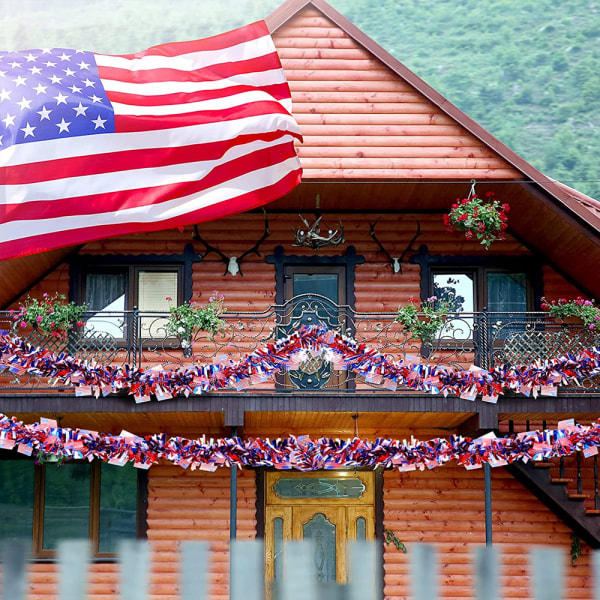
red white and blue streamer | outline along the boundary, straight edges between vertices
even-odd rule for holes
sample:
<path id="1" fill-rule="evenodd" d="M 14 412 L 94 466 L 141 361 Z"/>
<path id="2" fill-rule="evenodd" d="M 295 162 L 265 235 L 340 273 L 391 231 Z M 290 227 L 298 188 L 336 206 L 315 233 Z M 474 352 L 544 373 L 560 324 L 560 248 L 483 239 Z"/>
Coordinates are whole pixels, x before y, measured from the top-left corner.
<path id="1" fill-rule="evenodd" d="M 576 355 L 569 354 L 528 365 L 499 365 L 488 371 L 471 365 L 470 369 L 461 369 L 446 365 L 421 364 L 393 359 L 368 346 L 338 332 L 317 325 L 302 328 L 286 337 L 265 345 L 238 361 L 229 360 L 214 364 L 193 365 L 167 370 L 159 368 L 139 368 L 128 365 L 104 365 L 35 347 L 22 339 L 0 334 L 0 369 L 19 375 L 27 374 L 48 379 L 54 385 L 73 386 L 77 396 L 97 396 L 124 391 L 134 396 L 136 402 L 150 401 L 153 397 L 164 400 L 177 396 L 189 396 L 226 389 L 240 390 L 266 381 L 281 371 L 298 369 L 300 363 L 309 357 L 319 355 L 332 364 L 333 369 L 352 371 L 370 383 L 392 391 L 401 388 L 433 394 L 454 395 L 469 400 L 480 399 L 494 403 L 502 393 L 511 392 L 535 397 L 539 395 L 556 396 L 558 386 L 581 386 L 583 381 L 600 374 L 600 351 L 596 348 L 586 350 Z"/>
<path id="2" fill-rule="evenodd" d="M 431 469 L 453 461 L 468 469 L 480 468 L 485 463 L 495 467 L 518 461 L 540 460 L 568 455 L 580 449 L 586 457 L 597 454 L 600 443 L 600 424 L 578 425 L 569 420 L 558 424 L 560 428 L 520 433 L 498 438 L 491 434 L 475 439 L 455 435 L 423 441 L 380 438 L 373 441 L 358 438 L 346 439 L 323 438 L 312 440 L 306 436 L 275 439 L 205 438 L 190 439 L 158 433 L 141 437 L 125 431 L 118 435 L 106 434 L 88 430 L 58 427 L 55 421 L 44 419 L 38 423 L 28 424 L 0 414 L 0 448 L 19 452 L 37 458 L 52 455 L 68 460 L 99 460 L 118 465 L 132 463 L 136 467 L 146 469 L 155 464 L 167 462 L 184 468 L 213 471 L 221 467 L 271 467 L 304 471 L 369 467 L 397 468 L 402 471 Z"/>

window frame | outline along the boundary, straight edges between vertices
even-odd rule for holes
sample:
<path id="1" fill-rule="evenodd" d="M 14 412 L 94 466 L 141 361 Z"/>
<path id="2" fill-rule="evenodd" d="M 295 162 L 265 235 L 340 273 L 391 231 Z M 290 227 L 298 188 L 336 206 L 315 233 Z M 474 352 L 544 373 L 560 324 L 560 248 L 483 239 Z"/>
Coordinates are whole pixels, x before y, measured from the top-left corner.
<path id="1" fill-rule="evenodd" d="M 497 266 L 453 266 L 449 265 L 439 267 L 435 266 L 431 267 L 429 275 L 429 286 L 426 298 L 434 295 L 434 277 L 437 275 L 472 275 L 474 284 L 473 289 L 474 293 L 473 312 L 482 312 L 487 309 L 489 304 L 488 295 L 488 275 L 492 273 L 504 274 L 508 275 L 513 274 L 524 274 L 526 278 L 526 311 L 529 312 L 535 310 L 534 287 L 530 270 L 526 269 L 519 269 L 505 268 Z"/>
<path id="2" fill-rule="evenodd" d="M 188 247 L 183 255 L 167 255 L 163 256 L 151 255 L 139 256 L 87 257 L 80 255 L 71 263 L 71 290 L 70 299 L 78 303 L 84 303 L 86 298 L 86 279 L 88 274 L 95 273 L 107 274 L 116 273 L 125 273 L 125 307 L 123 315 L 124 322 L 121 336 L 114 336 L 117 347 L 124 347 L 133 343 L 133 328 L 127 315 L 138 309 L 138 273 L 142 271 L 173 272 L 177 273 L 177 293 L 173 300 L 178 306 L 192 297 L 192 263 L 198 258 Z M 149 338 L 138 331 L 138 343 L 144 343 L 144 339 Z M 95 315 L 90 312 L 86 315 L 88 319 Z M 113 319 L 118 315 L 113 315 L 109 317 Z"/>
<path id="3" fill-rule="evenodd" d="M 528 311 L 541 311 L 541 299 L 544 294 L 543 289 L 543 264 L 537 257 L 529 255 L 517 256 L 492 256 L 434 255 L 429 254 L 427 246 L 422 245 L 419 249 L 418 254 L 411 256 L 410 261 L 420 265 L 421 269 L 420 289 L 421 293 L 421 299 L 424 301 L 433 295 L 433 278 L 432 271 L 438 272 L 465 272 L 481 270 L 525 273 L 527 277 Z M 484 305 L 481 305 L 474 310 L 481 311 Z"/>
<path id="4" fill-rule="evenodd" d="M 79 281 L 77 294 L 81 301 L 85 303 L 86 293 L 86 279 L 89 274 L 125 274 L 125 311 L 130 311 L 138 308 L 139 300 L 139 289 L 138 276 L 141 271 L 164 272 L 173 272 L 177 273 L 177 297 L 172 299 L 179 304 L 183 302 L 183 265 L 165 265 L 147 264 L 117 265 L 107 264 L 103 265 L 93 266 L 82 269 Z"/>
<path id="5" fill-rule="evenodd" d="M 53 463 L 34 465 L 33 482 L 33 501 L 31 554 L 34 559 L 55 559 L 57 549 L 44 549 L 45 476 L 48 468 L 63 468 Z M 79 463 L 89 466 L 90 470 L 89 478 L 90 482 L 89 516 L 88 539 L 90 540 L 92 556 L 97 559 L 113 559 L 117 557 L 117 552 L 99 552 L 100 532 L 100 509 L 101 475 L 102 462 L 98 460 L 90 462 L 83 460 L 69 461 L 69 464 Z M 147 528 L 147 502 L 148 474 L 145 469 L 136 469 L 136 476 L 137 493 L 136 498 L 136 539 L 145 539 Z M 10 456 L 6 454 L 13 451 L 0 451 L 0 461 L 9 460 L 27 461 L 32 458 L 19 455 Z M 121 467 L 111 465 L 116 469 Z"/>

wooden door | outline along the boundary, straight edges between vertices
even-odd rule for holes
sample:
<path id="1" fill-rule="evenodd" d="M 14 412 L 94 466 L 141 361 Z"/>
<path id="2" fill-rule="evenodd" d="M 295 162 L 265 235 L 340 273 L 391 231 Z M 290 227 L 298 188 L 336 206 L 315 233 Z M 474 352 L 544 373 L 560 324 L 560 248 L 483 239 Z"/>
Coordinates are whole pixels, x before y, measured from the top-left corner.
<path id="1" fill-rule="evenodd" d="M 358 539 L 370 540 L 374 538 L 374 477 L 372 472 L 313 472 L 309 473 L 267 472 L 265 479 L 265 568 L 267 581 L 279 580 L 283 574 L 283 551 L 285 542 L 289 540 L 311 540 L 313 545 L 313 561 L 315 577 L 319 583 L 346 582 L 346 542 Z"/>

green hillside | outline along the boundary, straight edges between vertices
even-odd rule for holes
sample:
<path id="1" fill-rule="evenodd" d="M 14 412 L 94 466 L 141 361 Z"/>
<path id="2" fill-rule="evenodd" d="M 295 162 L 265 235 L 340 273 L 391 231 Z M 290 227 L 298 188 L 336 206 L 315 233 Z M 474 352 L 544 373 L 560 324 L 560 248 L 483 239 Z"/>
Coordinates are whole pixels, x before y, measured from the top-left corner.
<path id="1" fill-rule="evenodd" d="M 600 4 L 589 0 L 440 0 L 333 0 L 329 3 L 462 110 L 547 175 L 600 200 Z M 97 0 L 93 3 L 78 0 L 3 0 L 0 4 L 0 48 L 21 49 L 44 46 L 78 47 L 102 52 L 115 53 L 133 52 L 162 42 L 206 37 L 264 17 L 283 2 L 278 0 Z"/>

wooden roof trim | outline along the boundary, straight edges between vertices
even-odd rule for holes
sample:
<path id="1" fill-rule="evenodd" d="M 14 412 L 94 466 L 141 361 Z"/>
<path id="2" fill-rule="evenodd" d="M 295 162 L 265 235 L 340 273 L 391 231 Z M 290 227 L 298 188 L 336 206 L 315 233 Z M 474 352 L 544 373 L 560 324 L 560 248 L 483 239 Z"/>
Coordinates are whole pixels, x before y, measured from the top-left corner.
<path id="1" fill-rule="evenodd" d="M 595 234 L 600 234 L 600 216 L 593 212 L 560 184 L 544 175 L 519 155 L 508 147 L 443 96 L 331 6 L 324 0 L 288 0 L 264 19 L 272 34 L 299 12 L 309 6 L 319 11 L 358 43 L 364 47 L 385 65 L 404 79 L 446 114 L 452 118 L 523 174 L 532 182 L 543 190 L 578 217 L 578 221 L 587 228 L 592 228 Z"/>

